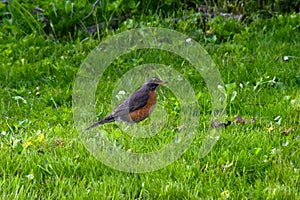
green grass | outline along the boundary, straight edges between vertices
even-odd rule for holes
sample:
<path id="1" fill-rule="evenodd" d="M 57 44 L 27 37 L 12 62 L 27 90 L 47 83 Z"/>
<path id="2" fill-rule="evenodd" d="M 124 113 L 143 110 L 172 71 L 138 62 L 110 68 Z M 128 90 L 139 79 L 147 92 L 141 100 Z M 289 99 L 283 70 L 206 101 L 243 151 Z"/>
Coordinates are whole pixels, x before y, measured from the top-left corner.
<path id="1" fill-rule="evenodd" d="M 221 133 L 219 141 L 205 158 L 198 159 L 200 148 L 209 120 L 201 122 L 196 138 L 185 154 L 172 164 L 155 172 L 139 174 L 121 172 L 106 166 L 92 156 L 84 146 L 73 124 L 72 113 L 72 87 L 80 64 L 92 49 L 97 46 L 98 41 L 90 38 L 84 40 L 60 41 L 53 41 L 34 34 L 18 37 L 0 30 L 0 102 L 0 199 L 300 199 L 300 177 L 299 152 L 300 90 L 300 15 L 293 14 L 285 16 L 277 16 L 271 19 L 258 19 L 247 25 L 238 22 L 214 20 L 209 23 L 214 39 L 197 35 L 197 24 L 192 20 L 185 23 L 172 24 L 176 30 L 192 36 L 204 46 L 218 65 L 224 82 L 227 86 L 228 100 L 228 119 L 232 120 L 238 115 L 247 119 L 245 124 L 233 124 Z M 208 91 L 200 75 L 195 73 L 194 69 L 186 63 L 181 67 L 183 60 L 167 53 L 137 51 L 119 58 L 105 73 L 104 85 L 99 84 L 96 111 L 100 118 L 111 111 L 108 109 L 114 84 L 118 78 L 134 66 L 152 61 L 154 56 L 158 63 L 162 62 L 176 68 L 190 81 L 198 95 L 200 111 L 204 119 L 209 119 L 211 110 Z M 159 102 L 168 110 L 170 119 L 176 115 L 173 108 L 176 103 L 162 97 L 163 88 L 159 90 Z M 168 21 L 157 21 L 153 18 L 152 25 L 167 27 Z M 159 146 L 165 142 L 162 137 L 151 142 Z M 126 23 L 115 32 L 127 31 Z M 296 56 L 287 61 L 283 61 L 283 56 Z M 111 135 L 112 139 L 120 134 L 117 130 Z M 291 126 L 293 130 L 286 134 L 282 133 Z M 172 96 L 172 92 L 165 92 L 166 97 Z M 226 30 L 231 34 L 222 34 L 222 30 Z M 108 31 L 107 37 L 116 34 Z M 176 124 L 171 124 L 165 131 L 173 131 L 168 129 Z M 101 103 L 107 106 L 101 111 Z M 256 123 L 249 122 L 254 116 Z M 138 21 L 132 21 L 138 26 Z M 236 97 L 231 99 L 236 92 Z"/>

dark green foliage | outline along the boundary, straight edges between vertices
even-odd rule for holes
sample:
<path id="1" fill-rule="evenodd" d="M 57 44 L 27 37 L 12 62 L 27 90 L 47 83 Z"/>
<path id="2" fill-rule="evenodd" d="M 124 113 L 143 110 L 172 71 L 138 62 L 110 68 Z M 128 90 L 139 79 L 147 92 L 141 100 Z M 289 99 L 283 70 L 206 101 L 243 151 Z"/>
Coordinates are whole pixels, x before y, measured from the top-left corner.
<path id="1" fill-rule="evenodd" d="M 176 1 L 149 1 L 127 0 L 120 0 L 114 1 L 100 0 L 94 8 L 94 12 L 90 13 L 92 10 L 94 1 L 83 0 L 61 1 L 57 0 L 45 1 L 39 1 L 33 0 L 29 1 L 17 0 L 8 0 L 8 4 L 0 3 L 0 23 L 11 33 L 15 35 L 21 35 L 34 32 L 44 36 L 53 37 L 63 39 L 69 39 L 78 37 L 82 37 L 90 32 L 101 37 L 107 34 L 107 28 L 112 29 L 117 29 L 122 23 L 128 19 L 137 19 L 152 15 L 157 12 L 162 19 L 168 18 L 173 21 L 177 21 L 186 17 L 187 10 L 190 16 L 199 13 L 198 18 L 200 25 L 204 31 L 206 24 L 202 17 L 207 18 L 207 15 L 212 17 L 225 14 L 238 14 L 240 18 L 247 16 L 247 20 L 252 20 L 256 15 L 269 16 L 274 15 L 272 14 L 299 11 L 300 4 L 299 0 L 279 1 L 274 2 L 266 1 L 194 1 L 184 1 L 180 0 Z M 233 34 L 229 33 L 224 34 L 229 36 Z M 236 26 L 233 31 L 240 28 Z M 225 26 L 231 22 L 226 22 Z"/>

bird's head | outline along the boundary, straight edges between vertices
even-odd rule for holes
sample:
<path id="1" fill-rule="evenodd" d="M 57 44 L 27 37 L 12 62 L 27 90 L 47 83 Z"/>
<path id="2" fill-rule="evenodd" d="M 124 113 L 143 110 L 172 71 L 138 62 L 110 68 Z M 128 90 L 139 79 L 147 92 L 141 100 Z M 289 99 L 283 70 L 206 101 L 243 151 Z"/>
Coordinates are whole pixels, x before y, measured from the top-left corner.
<path id="1" fill-rule="evenodd" d="M 148 87 L 149 89 L 155 91 L 159 86 L 168 83 L 165 81 L 163 81 L 158 78 L 154 77 L 149 79 L 144 83 L 144 86 Z"/>

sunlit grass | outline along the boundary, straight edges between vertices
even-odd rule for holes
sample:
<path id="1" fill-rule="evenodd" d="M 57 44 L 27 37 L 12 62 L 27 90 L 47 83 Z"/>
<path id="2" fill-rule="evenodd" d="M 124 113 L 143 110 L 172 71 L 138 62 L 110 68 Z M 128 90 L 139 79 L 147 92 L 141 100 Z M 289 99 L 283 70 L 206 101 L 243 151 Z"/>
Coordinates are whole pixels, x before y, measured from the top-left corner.
<path id="1" fill-rule="evenodd" d="M 201 122 L 196 138 L 185 154 L 172 164 L 158 171 L 142 174 L 136 174 L 117 171 L 103 164 L 91 155 L 78 137 L 78 131 L 73 127 L 72 110 L 72 89 L 77 70 L 84 58 L 98 43 L 93 39 L 69 42 L 52 42 L 34 34 L 20 38 L 0 33 L 0 54 L 2 60 L 0 64 L 0 151 L 0 199 L 7 199 L 166 199 L 287 199 L 300 199 L 299 188 L 300 168 L 299 164 L 300 78 L 300 59 L 294 58 L 284 61 L 283 56 L 300 56 L 299 14 L 262 21 L 254 22 L 226 42 L 207 42 L 200 40 L 218 65 L 228 92 L 228 120 L 233 122 L 221 134 L 218 142 L 206 157 L 199 159 L 200 145 L 206 130 L 209 125 L 210 103 L 209 94 L 199 75 L 194 73 L 192 66 L 180 69 L 197 91 L 201 116 L 207 122 Z M 98 100 L 107 104 L 111 102 L 112 83 L 125 72 L 141 61 L 130 59 L 135 56 L 144 56 L 144 60 L 151 60 L 151 56 L 138 52 L 128 56 L 126 62 L 118 63 L 107 72 L 107 85 L 100 86 Z M 163 62 L 181 68 L 182 60 L 162 53 L 163 57 L 157 57 L 158 62 L 165 57 Z M 167 99 L 160 98 L 160 104 L 166 107 L 170 113 L 174 107 Z M 97 112 L 99 118 L 103 117 L 111 111 L 106 106 L 102 111 L 99 105 Z M 121 135 L 113 124 L 110 128 L 112 140 Z M 158 145 L 164 144 L 164 136 L 155 138 L 152 142 Z M 236 115 L 245 119 L 245 124 L 234 122 Z M 143 150 L 143 146 L 136 142 L 137 150 Z M 191 33 L 182 27 L 178 27 L 182 32 Z M 124 136 L 124 141 L 130 141 L 130 137 Z M 160 91 L 159 95 L 169 95 Z M 125 67 L 115 70 L 119 65 Z M 223 26 L 218 23 L 211 26 Z"/>

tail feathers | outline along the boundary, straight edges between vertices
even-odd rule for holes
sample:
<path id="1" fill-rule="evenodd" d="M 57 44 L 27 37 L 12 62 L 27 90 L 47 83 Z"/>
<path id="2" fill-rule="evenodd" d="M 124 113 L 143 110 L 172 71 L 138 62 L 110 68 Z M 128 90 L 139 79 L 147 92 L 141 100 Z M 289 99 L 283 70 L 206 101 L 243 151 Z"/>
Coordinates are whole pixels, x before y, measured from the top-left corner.
<path id="1" fill-rule="evenodd" d="M 102 124 L 111 122 L 115 121 L 114 117 L 110 116 L 108 116 L 103 119 L 95 123 L 86 129 L 87 130 L 89 130 L 97 126 Z"/>

